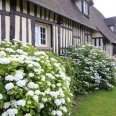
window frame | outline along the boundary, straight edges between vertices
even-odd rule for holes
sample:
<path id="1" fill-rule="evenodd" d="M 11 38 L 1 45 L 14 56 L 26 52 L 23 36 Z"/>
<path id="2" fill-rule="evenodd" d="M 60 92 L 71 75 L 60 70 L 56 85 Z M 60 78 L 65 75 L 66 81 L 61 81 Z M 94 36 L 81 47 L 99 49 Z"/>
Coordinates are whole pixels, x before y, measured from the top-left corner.
<path id="1" fill-rule="evenodd" d="M 47 27 L 45 26 L 36 24 L 35 26 L 35 46 L 47 47 Z M 40 37 L 41 35 L 41 29 L 40 31 L 41 26 L 43 28 L 45 28 L 45 44 L 42 44 L 41 41 L 42 38 Z M 37 27 L 37 31 L 36 33 L 36 29 Z M 39 34 L 36 35 L 37 32 Z M 36 41 L 37 41 L 37 42 L 36 43 Z"/>
<path id="2" fill-rule="evenodd" d="M 83 1 L 83 12 L 87 16 L 89 15 L 89 3 L 85 0 Z M 85 5 L 85 4 L 87 4 Z M 86 6 L 86 5 L 88 5 Z M 87 9 L 86 8 L 87 7 Z M 87 12 L 86 11 L 87 10 Z"/>

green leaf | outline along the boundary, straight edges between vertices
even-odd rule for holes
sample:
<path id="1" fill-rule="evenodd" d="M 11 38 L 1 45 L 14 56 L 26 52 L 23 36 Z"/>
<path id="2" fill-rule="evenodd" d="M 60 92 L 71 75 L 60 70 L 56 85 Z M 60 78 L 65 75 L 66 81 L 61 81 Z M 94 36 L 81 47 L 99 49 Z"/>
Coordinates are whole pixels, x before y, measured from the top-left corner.
<path id="1" fill-rule="evenodd" d="M 0 93 L 5 93 L 6 91 L 6 90 L 1 80 L 0 83 Z"/>

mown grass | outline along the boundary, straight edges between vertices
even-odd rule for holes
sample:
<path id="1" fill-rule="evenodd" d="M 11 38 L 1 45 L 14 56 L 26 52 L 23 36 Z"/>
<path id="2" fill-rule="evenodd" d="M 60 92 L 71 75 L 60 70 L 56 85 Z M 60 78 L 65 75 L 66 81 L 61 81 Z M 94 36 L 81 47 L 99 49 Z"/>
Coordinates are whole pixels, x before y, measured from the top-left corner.
<path id="1" fill-rule="evenodd" d="M 77 110 L 76 108 L 76 113 L 72 116 L 116 116 L 116 86 L 115 89 L 111 90 L 112 91 L 101 90 L 97 91 L 86 97 L 79 102 L 77 102 L 78 106 Z"/>

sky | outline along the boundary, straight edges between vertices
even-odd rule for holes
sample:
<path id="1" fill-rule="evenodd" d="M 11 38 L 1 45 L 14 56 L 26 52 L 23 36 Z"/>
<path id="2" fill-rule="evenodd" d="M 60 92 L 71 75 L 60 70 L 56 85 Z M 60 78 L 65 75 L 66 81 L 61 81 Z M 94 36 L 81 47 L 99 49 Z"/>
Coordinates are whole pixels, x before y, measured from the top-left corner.
<path id="1" fill-rule="evenodd" d="M 116 16 L 116 0 L 92 0 L 94 1 L 94 5 L 106 18 Z"/>

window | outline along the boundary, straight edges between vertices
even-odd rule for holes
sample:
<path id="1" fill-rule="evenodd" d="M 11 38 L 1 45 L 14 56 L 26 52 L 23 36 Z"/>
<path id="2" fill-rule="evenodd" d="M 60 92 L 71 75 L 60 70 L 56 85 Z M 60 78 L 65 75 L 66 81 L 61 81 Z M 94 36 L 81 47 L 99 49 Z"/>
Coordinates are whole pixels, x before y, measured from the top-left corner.
<path id="1" fill-rule="evenodd" d="M 43 26 L 39 25 L 41 26 L 37 25 L 35 27 L 35 46 L 47 46 L 47 30 L 45 26 Z"/>
<path id="2" fill-rule="evenodd" d="M 87 16 L 89 13 L 89 7 L 87 2 L 85 0 L 84 3 L 84 12 Z"/>

